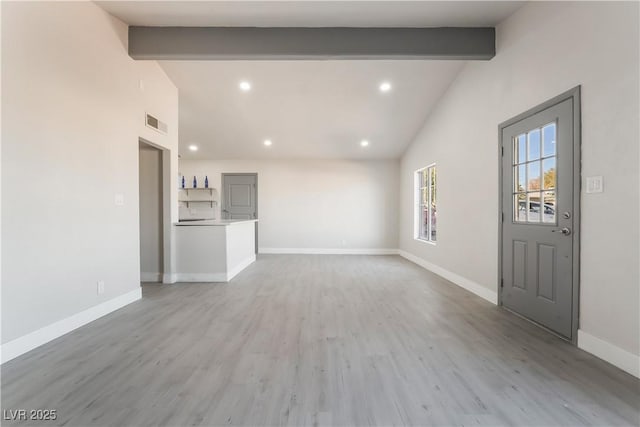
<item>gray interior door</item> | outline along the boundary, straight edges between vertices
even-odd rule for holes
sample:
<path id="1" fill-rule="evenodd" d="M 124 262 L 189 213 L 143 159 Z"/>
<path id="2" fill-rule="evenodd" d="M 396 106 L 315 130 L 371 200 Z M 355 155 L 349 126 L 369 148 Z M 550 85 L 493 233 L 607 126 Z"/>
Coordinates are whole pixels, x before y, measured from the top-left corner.
<path id="1" fill-rule="evenodd" d="M 574 192 L 574 146 L 573 99 L 566 99 L 543 110 L 502 128 L 503 155 L 502 160 L 502 213 L 502 274 L 501 301 L 505 307 L 530 319 L 569 339 L 573 339 L 573 267 L 574 197 L 579 197 Z"/>
<path id="2" fill-rule="evenodd" d="M 256 174 L 223 174 L 222 178 L 223 196 L 222 215 L 223 219 L 257 219 L 257 205 L 256 201 L 257 193 L 257 178 Z"/>

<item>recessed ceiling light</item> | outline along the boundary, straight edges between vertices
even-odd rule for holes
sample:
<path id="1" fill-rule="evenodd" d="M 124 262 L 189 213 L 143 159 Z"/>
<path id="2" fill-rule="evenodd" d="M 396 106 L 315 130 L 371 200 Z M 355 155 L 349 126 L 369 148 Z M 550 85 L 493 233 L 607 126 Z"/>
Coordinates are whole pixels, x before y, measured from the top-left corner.
<path id="1" fill-rule="evenodd" d="M 198 146 L 196 145 L 189 145 L 189 150 L 194 151 L 198 151 Z"/>
<path id="2" fill-rule="evenodd" d="M 239 87 L 242 91 L 247 92 L 251 89 L 251 83 L 247 81 L 242 81 L 239 83 Z"/>
<path id="3" fill-rule="evenodd" d="M 369 141 L 365 140 L 362 140 L 360 143 L 361 146 L 364 147 L 370 146 L 369 145 Z"/>
<path id="4" fill-rule="evenodd" d="M 272 141 L 268 139 L 264 141 L 264 145 L 266 146 L 270 146 L 272 145 Z"/>
<path id="5" fill-rule="evenodd" d="M 389 92 L 391 89 L 391 85 L 390 83 L 385 81 L 380 84 L 379 89 L 382 92 Z"/>

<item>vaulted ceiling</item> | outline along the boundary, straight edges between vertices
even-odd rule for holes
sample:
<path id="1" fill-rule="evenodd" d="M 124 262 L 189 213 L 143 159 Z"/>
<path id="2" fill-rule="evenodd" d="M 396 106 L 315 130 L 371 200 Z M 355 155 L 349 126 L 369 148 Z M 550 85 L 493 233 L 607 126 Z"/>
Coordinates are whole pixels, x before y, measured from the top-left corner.
<path id="1" fill-rule="evenodd" d="M 185 158 L 219 159 L 262 158 L 399 158 L 436 103 L 464 65 L 465 61 L 419 60 L 394 61 L 345 60 L 341 61 L 159 61 L 180 92 L 180 154 Z M 130 25 L 159 26 L 282 26 L 323 27 L 329 26 L 384 27 L 494 26 L 514 12 L 523 2 L 496 2 L 348 1 L 301 1 L 289 2 L 207 1 L 203 2 L 167 1 L 108 1 L 97 3 L 112 14 Z M 384 81 L 390 84 L 391 90 L 382 93 L 379 87 Z M 245 80 L 252 88 L 244 92 L 238 85 Z M 198 151 L 189 151 L 189 145 L 197 145 Z M 370 143 L 365 147 L 360 146 L 363 139 Z M 272 142 L 270 147 L 263 144 L 267 139 Z"/>

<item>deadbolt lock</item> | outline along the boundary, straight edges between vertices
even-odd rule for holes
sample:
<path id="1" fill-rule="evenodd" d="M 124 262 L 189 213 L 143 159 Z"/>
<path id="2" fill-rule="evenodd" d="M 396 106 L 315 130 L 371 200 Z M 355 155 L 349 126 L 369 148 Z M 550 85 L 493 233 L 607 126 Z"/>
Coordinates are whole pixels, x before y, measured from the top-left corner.
<path id="1" fill-rule="evenodd" d="M 568 212 L 564 212 L 562 216 L 563 216 L 564 219 L 570 219 L 571 217 L 571 213 L 567 211 Z"/>

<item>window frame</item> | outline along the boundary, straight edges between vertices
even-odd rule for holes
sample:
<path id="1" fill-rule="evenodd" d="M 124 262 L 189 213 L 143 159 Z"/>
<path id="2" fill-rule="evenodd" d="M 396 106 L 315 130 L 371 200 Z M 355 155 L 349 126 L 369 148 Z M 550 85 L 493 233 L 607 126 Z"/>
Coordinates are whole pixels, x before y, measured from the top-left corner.
<path id="1" fill-rule="evenodd" d="M 435 162 L 414 171 L 414 240 L 433 245 L 436 245 L 437 239 L 437 234 L 434 240 L 431 217 L 434 215 L 433 209 L 437 202 L 437 197 L 434 205 L 432 187 L 437 190 L 437 167 Z M 426 232 L 426 238 L 421 235 L 422 228 L 422 213 L 425 206 L 427 207 L 427 215 L 429 219 Z M 426 203 L 422 204 L 422 193 L 425 188 L 427 191 L 427 198 Z M 422 186 L 422 178 L 425 172 L 427 176 L 426 186 Z M 432 186 L 433 178 L 435 178 L 435 184 Z M 436 175 L 432 178 L 432 170 Z"/>

